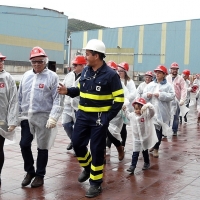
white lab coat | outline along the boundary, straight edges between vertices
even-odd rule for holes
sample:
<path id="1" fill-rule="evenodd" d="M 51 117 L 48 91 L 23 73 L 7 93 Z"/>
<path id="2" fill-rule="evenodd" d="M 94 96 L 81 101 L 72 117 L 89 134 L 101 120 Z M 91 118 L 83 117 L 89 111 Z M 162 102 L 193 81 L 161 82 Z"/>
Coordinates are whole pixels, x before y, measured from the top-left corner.
<path id="1" fill-rule="evenodd" d="M 109 126 L 108 129 L 111 134 L 117 139 L 120 141 L 122 140 L 121 138 L 121 134 L 120 134 L 124 121 L 124 117 L 122 111 L 120 110 L 116 116 L 109 122 Z M 124 91 L 124 99 L 125 97 L 124 105 L 127 106 L 129 105 L 129 92 L 127 88 L 124 84 L 125 83 L 121 82 L 122 83 L 122 87 Z"/>
<path id="2" fill-rule="evenodd" d="M 157 135 L 156 133 L 154 124 L 152 119 L 155 113 L 154 107 L 152 104 L 148 103 L 148 106 L 146 110 L 144 111 L 142 115 L 138 115 L 134 112 L 125 111 L 126 114 L 130 121 L 130 124 L 133 142 L 132 144 L 133 146 L 133 152 L 136 152 L 149 149 L 150 148 L 155 145 L 158 141 Z"/>
<path id="3" fill-rule="evenodd" d="M 8 126 L 12 125 L 17 126 L 18 122 L 18 107 L 17 88 L 14 80 L 10 74 L 4 70 L 1 72 L 0 73 L 0 114 L 0 135 L 5 138 L 13 141 L 15 138 L 15 131 L 9 132 L 8 131 Z"/>
<path id="4" fill-rule="evenodd" d="M 56 73 L 46 68 L 40 73 L 35 73 L 31 70 L 25 72 L 20 83 L 18 96 L 19 102 L 19 109 L 20 115 L 21 120 L 28 119 L 30 130 L 34 137 L 37 136 L 37 142 L 38 148 L 43 149 L 50 149 L 54 142 L 57 132 L 57 128 L 47 129 L 46 124 L 49 117 L 53 118 L 56 120 L 58 120 L 63 110 L 63 96 L 57 93 L 57 87 L 59 83 L 59 79 Z"/>
<path id="5" fill-rule="evenodd" d="M 155 80 L 147 85 L 144 89 L 143 94 L 143 98 L 144 98 L 149 102 L 154 105 L 155 109 L 154 124 L 155 124 L 157 129 L 160 129 L 162 126 L 163 131 L 163 135 L 170 137 L 171 137 L 172 133 L 172 132 L 169 127 L 173 118 L 172 119 L 173 116 L 171 112 L 171 103 L 174 99 L 175 98 L 175 94 L 173 86 L 164 79 L 161 83 L 157 83 L 157 81 Z M 159 93 L 159 97 L 157 99 L 156 97 L 148 98 L 147 95 L 149 93 L 153 94 L 155 93 Z"/>

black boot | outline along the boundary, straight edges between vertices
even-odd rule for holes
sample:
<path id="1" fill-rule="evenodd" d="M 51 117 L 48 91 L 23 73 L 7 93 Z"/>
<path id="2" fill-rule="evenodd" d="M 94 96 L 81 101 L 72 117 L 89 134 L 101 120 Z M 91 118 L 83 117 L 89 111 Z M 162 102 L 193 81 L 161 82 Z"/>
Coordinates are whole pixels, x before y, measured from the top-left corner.
<path id="1" fill-rule="evenodd" d="M 81 182 L 85 182 L 90 176 L 90 172 L 88 172 L 84 169 L 80 175 L 79 174 L 78 181 Z"/>
<path id="2" fill-rule="evenodd" d="M 22 180 L 22 184 L 21 184 L 23 187 L 29 185 L 34 177 L 35 177 L 35 174 L 31 174 L 27 173 L 23 181 Z"/>
<path id="3" fill-rule="evenodd" d="M 85 196 L 89 198 L 92 198 L 98 196 L 102 191 L 102 190 L 101 186 L 99 186 L 91 185 L 87 192 L 86 191 L 86 195 Z"/>

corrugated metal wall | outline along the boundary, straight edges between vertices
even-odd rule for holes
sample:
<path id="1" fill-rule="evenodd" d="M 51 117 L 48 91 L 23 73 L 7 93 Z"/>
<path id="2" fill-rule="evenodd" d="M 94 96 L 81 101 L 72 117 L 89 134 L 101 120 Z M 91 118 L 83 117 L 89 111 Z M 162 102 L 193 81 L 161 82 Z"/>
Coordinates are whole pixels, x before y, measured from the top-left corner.
<path id="1" fill-rule="evenodd" d="M 29 57 L 30 50 L 35 46 L 39 46 L 43 48 L 46 52 L 50 60 L 54 60 L 59 64 L 64 64 L 64 57 L 66 57 L 64 54 L 65 47 L 67 44 L 67 34 L 68 18 L 64 15 L 54 11 L 48 10 L 15 7 L 5 6 L 0 6 L 0 51 L 7 56 L 7 60 L 28 61 Z"/>
<path id="2" fill-rule="evenodd" d="M 83 48 L 86 44 L 88 40 L 95 38 L 100 39 L 105 43 L 107 50 L 107 55 L 106 60 L 114 59 L 118 63 L 122 61 L 127 61 L 135 72 L 144 72 L 155 69 L 157 65 L 162 64 L 169 68 L 172 62 L 177 62 L 180 66 L 180 72 L 185 69 L 190 69 L 192 73 L 199 73 L 198 65 L 200 62 L 200 41 L 199 37 L 200 33 L 200 19 L 195 19 L 193 20 L 188 20 L 173 22 L 134 26 L 115 28 L 109 28 L 100 30 L 96 30 L 80 32 L 75 32 L 71 34 L 72 42 L 72 49 L 79 49 Z"/>

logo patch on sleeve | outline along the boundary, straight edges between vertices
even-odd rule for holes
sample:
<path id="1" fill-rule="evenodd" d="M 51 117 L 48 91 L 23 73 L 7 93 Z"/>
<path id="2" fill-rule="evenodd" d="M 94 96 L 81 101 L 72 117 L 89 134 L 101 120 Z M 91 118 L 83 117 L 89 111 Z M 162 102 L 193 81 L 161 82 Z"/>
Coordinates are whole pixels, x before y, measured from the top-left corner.
<path id="1" fill-rule="evenodd" d="M 4 88 L 5 87 L 5 83 L 0 83 L 0 88 Z"/>
<path id="2" fill-rule="evenodd" d="M 100 91 L 101 90 L 101 86 L 96 86 L 96 91 Z"/>
<path id="3" fill-rule="evenodd" d="M 39 88 L 44 88 L 44 84 L 39 84 Z"/>

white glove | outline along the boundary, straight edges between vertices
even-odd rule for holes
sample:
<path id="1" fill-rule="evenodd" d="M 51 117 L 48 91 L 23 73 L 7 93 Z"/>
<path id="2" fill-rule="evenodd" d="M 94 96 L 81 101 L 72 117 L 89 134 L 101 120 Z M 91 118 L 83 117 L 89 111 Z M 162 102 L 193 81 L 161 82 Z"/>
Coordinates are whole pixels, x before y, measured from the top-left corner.
<path id="1" fill-rule="evenodd" d="M 46 128 L 48 128 L 48 129 L 56 127 L 56 125 L 57 121 L 54 119 L 50 117 L 47 121 Z"/>
<path id="2" fill-rule="evenodd" d="M 192 88 L 190 86 L 187 90 L 187 91 L 191 92 L 192 90 Z"/>
<path id="3" fill-rule="evenodd" d="M 181 107 L 184 103 L 184 101 L 182 100 L 180 100 L 179 104 Z"/>
<path id="4" fill-rule="evenodd" d="M 17 126 L 11 125 L 8 127 L 8 132 L 9 132 L 13 131 L 16 127 Z"/>
<path id="5" fill-rule="evenodd" d="M 144 104 L 141 109 L 141 113 L 145 113 L 143 112 L 149 107 L 149 103 L 145 104 Z"/>

